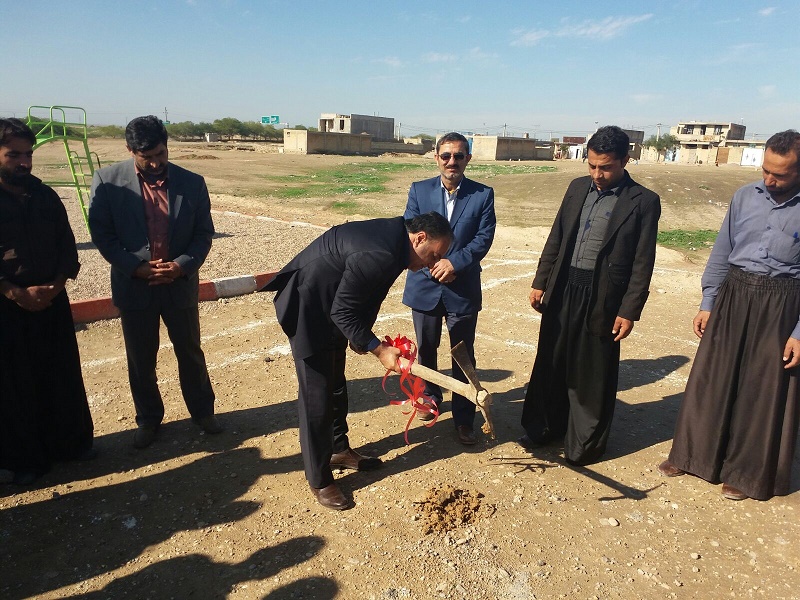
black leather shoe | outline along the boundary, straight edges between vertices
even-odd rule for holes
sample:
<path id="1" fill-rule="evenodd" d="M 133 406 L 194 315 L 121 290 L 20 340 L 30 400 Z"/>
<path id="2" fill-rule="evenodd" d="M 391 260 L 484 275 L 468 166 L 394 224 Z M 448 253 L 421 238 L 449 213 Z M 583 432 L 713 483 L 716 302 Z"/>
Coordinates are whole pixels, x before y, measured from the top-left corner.
<path id="1" fill-rule="evenodd" d="M 475 445 L 477 441 L 473 429 L 467 426 L 461 425 L 456 427 L 457 431 L 458 441 L 463 445 Z"/>
<path id="2" fill-rule="evenodd" d="M 92 447 L 89 447 L 78 454 L 75 458 L 76 461 L 88 461 L 93 460 L 97 457 L 98 453 L 96 449 Z"/>
<path id="3" fill-rule="evenodd" d="M 39 479 L 40 475 L 33 471 L 18 471 L 14 473 L 13 484 L 20 486 L 27 486 L 32 484 Z"/>
<path id="4" fill-rule="evenodd" d="M 152 444 L 156 437 L 157 427 L 151 426 L 139 426 L 136 431 L 134 437 L 134 447 L 138 449 L 143 449 Z"/>
<path id="5" fill-rule="evenodd" d="M 224 430 L 222 426 L 215 415 L 212 414 L 197 420 L 195 422 L 205 433 L 210 434 L 219 434 Z"/>
<path id="6" fill-rule="evenodd" d="M 321 505 L 327 508 L 340 511 L 348 509 L 351 505 L 349 501 L 343 494 L 336 484 L 333 483 L 321 489 L 310 487 L 314 496 Z"/>
<path id="7" fill-rule="evenodd" d="M 341 468 L 362 471 L 374 470 L 380 468 L 383 464 L 381 459 L 376 457 L 371 457 L 362 455 L 350 448 L 342 452 L 333 454 L 330 461 L 331 468 Z"/>
<path id="8" fill-rule="evenodd" d="M 536 442 L 532 439 L 526 434 L 517 440 L 518 444 L 527 450 L 531 450 L 539 448 L 543 446 L 544 444 Z"/>

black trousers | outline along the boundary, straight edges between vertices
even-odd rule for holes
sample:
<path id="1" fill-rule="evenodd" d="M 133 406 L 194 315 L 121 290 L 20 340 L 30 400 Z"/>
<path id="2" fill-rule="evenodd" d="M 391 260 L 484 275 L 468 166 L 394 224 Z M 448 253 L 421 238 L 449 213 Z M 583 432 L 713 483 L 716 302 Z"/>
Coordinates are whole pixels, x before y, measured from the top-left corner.
<path id="1" fill-rule="evenodd" d="M 63 290 L 44 311 L 28 312 L 0 295 L 0 467 L 14 471 L 31 471 L 42 473 L 48 470 L 52 461 L 69 460 L 93 446 L 93 424 L 82 377 L 79 352 L 67 293 Z"/>
<path id="2" fill-rule="evenodd" d="M 214 395 L 200 341 L 199 311 L 197 305 L 186 308 L 175 307 L 167 290 L 155 288 L 151 305 L 143 310 L 120 310 L 121 321 L 126 351 L 130 386 L 136 412 L 136 423 L 141 426 L 157 426 L 162 422 L 164 415 L 164 405 L 157 383 L 156 369 L 160 321 L 163 319 L 177 359 L 180 384 L 184 400 L 192 419 L 201 419 L 214 413 Z"/>
<path id="3" fill-rule="evenodd" d="M 800 280 L 789 278 L 775 278 L 745 272 L 732 267 L 720 289 L 696 355 L 678 415 L 674 439 L 669 459 L 676 467 L 714 483 L 724 482 L 744 492 L 749 497 L 764 500 L 789 493 L 793 460 L 800 421 L 800 366 L 786 371 L 782 359 L 784 347 L 796 324 L 800 308 Z"/>
<path id="4" fill-rule="evenodd" d="M 290 338 L 299 386 L 298 399 L 299 427 L 301 449 L 306 477 L 311 487 L 321 489 L 334 482 L 330 464 L 331 454 L 346 451 L 349 447 L 347 418 L 349 401 L 345 376 L 346 348 L 344 347 L 323 351 L 306 358 L 298 358 L 294 352 L 294 344 Z"/>
<path id="5" fill-rule="evenodd" d="M 523 407 L 522 426 L 533 442 L 544 443 L 564 437 L 564 454 L 569 461 L 579 464 L 588 464 L 601 458 L 606 448 L 616 401 L 620 347 L 611 334 L 604 336 L 591 335 L 587 330 L 586 317 L 590 295 L 591 271 L 571 270 L 571 276 L 563 291 L 551 300 L 542 317 L 538 349 Z"/>
<path id="6" fill-rule="evenodd" d="M 471 361 L 475 366 L 474 345 L 478 314 L 459 314 L 448 312 L 441 301 L 432 311 L 422 311 L 412 310 L 412 315 L 418 347 L 418 361 L 421 365 L 436 370 L 438 369 L 438 349 L 441 342 L 442 320 L 446 323 L 451 348 L 463 341 L 467 349 Z M 452 406 L 453 422 L 455 426 L 466 426 L 472 429 L 477 406 L 461 395 L 452 393 Z M 425 393 L 435 398 L 441 406 L 442 392 L 438 385 L 426 382 Z M 456 362 L 452 360 L 452 376 L 459 381 L 467 382 L 467 378 Z"/>

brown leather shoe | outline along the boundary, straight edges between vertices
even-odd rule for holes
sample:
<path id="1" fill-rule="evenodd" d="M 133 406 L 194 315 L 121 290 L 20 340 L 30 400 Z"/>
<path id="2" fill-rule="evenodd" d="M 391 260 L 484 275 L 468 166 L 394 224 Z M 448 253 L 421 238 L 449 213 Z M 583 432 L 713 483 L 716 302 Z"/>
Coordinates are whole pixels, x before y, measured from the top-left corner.
<path id="1" fill-rule="evenodd" d="M 314 496 L 321 505 L 327 508 L 340 511 L 348 509 L 351 505 L 349 501 L 343 494 L 336 484 L 333 483 L 321 489 L 310 487 Z"/>
<path id="2" fill-rule="evenodd" d="M 461 425 L 457 427 L 457 431 L 458 441 L 463 445 L 475 445 L 477 440 L 473 430 L 467 426 Z"/>
<path id="3" fill-rule="evenodd" d="M 423 403 L 428 407 L 433 408 L 438 408 L 439 402 L 434 397 L 427 395 L 423 395 L 421 399 Z M 417 417 L 420 421 L 427 422 L 431 421 L 436 417 L 432 412 L 428 412 L 418 411 Z"/>
<path id="4" fill-rule="evenodd" d="M 658 470 L 663 476 L 670 477 L 674 477 L 679 476 L 684 474 L 686 472 L 674 466 L 668 459 L 658 465 Z"/>
<path id="5" fill-rule="evenodd" d="M 361 454 L 350 448 L 342 452 L 333 454 L 330 461 L 331 468 L 341 468 L 362 471 L 374 470 L 380 468 L 383 464 L 380 458 L 361 455 Z"/>
<path id="6" fill-rule="evenodd" d="M 738 501 L 750 498 L 745 493 L 723 482 L 721 493 L 727 499 Z"/>

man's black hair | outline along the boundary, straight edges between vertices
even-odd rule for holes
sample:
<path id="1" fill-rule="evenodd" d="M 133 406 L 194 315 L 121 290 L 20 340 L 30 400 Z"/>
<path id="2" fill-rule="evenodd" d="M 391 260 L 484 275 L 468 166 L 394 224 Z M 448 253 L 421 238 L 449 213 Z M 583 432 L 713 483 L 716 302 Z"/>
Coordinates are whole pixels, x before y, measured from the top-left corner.
<path id="1" fill-rule="evenodd" d="M 765 148 L 771 150 L 775 153 L 781 156 L 786 156 L 794 151 L 796 163 L 798 171 L 800 171 L 800 133 L 792 129 L 780 132 L 776 133 L 769 138 L 766 143 Z"/>
<path id="2" fill-rule="evenodd" d="M 161 120 L 157 116 L 150 115 L 135 118 L 127 124 L 125 132 L 126 143 L 129 149 L 134 152 L 145 152 L 151 150 L 162 143 L 166 145 L 168 138 L 167 130 Z"/>
<path id="3" fill-rule="evenodd" d="M 28 141 L 31 145 L 35 145 L 36 141 L 35 135 L 28 125 L 20 119 L 16 118 L 2 118 L 0 121 L 0 146 L 5 146 L 9 144 L 11 140 L 16 138 Z"/>
<path id="4" fill-rule="evenodd" d="M 602 126 L 590 138 L 587 145 L 587 149 L 591 150 L 597 154 L 613 154 L 617 159 L 622 160 L 629 154 L 629 146 L 630 142 L 629 137 L 622 129 L 617 126 Z"/>
<path id="5" fill-rule="evenodd" d="M 459 142 L 463 144 L 466 152 L 469 152 L 469 143 L 466 137 L 459 133 L 455 132 L 451 132 L 442 136 L 436 143 L 436 154 L 438 155 L 441 145 L 448 142 Z"/>
<path id="6" fill-rule="evenodd" d="M 410 219 L 406 219 L 405 223 L 407 231 L 412 234 L 423 232 L 431 239 L 439 240 L 444 239 L 453 240 L 453 232 L 447 219 L 438 212 L 433 211 L 425 214 L 418 215 Z"/>

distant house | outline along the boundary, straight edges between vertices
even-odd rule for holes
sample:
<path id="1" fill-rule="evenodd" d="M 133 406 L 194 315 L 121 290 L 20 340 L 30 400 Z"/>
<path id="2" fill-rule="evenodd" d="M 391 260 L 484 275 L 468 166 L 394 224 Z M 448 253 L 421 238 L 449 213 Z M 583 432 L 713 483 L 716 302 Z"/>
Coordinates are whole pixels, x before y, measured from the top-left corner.
<path id="1" fill-rule="evenodd" d="M 724 164 L 730 162 L 740 162 L 743 153 L 735 151 L 731 157 L 731 149 L 746 147 L 760 144 L 755 141 L 744 141 L 746 126 L 737 123 L 714 121 L 691 121 L 687 122 L 679 122 L 677 126 L 670 129 L 670 134 L 678 139 L 679 147 L 674 157 L 674 162 L 689 164 L 707 164 L 711 163 Z"/>
<path id="2" fill-rule="evenodd" d="M 641 157 L 644 140 L 644 130 L 632 130 L 622 129 L 629 137 L 629 154 L 632 159 L 639 160 Z"/>
<path id="3" fill-rule="evenodd" d="M 470 139 L 470 151 L 475 160 L 553 160 L 554 146 L 552 142 L 533 139 L 526 137 L 512 137 L 473 135 Z"/>
<path id="4" fill-rule="evenodd" d="M 355 134 L 369 134 L 374 141 L 394 141 L 395 137 L 394 118 L 353 114 L 348 115 L 335 113 L 322 113 L 318 123 L 319 132 Z"/>

